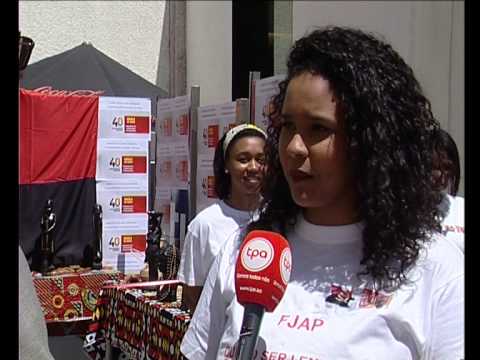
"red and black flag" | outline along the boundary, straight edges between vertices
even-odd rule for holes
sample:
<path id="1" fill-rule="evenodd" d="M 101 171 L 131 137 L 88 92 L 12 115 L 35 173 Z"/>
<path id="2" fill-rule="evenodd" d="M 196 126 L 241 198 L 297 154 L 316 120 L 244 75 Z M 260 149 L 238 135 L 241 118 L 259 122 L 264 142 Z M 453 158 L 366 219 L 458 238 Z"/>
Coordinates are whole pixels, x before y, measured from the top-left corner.
<path id="1" fill-rule="evenodd" d="M 98 112 L 99 96 L 86 96 L 70 94 L 49 94 L 21 89 L 20 93 L 19 164 L 19 242 L 33 270 L 38 270 L 39 266 L 37 256 L 40 252 L 41 217 L 45 205 L 48 199 L 52 199 L 56 222 L 53 234 L 55 250 L 53 262 L 56 267 L 83 263 L 85 253 L 94 237 L 92 213 L 96 200 L 96 183 L 95 179 L 96 167 Z"/>

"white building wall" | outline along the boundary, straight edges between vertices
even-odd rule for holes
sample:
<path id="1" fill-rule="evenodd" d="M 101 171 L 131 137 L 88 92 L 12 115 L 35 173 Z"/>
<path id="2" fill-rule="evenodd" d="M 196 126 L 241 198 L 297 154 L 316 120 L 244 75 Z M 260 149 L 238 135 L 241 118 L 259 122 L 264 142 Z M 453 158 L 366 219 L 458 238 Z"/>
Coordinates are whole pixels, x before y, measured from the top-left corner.
<path id="1" fill-rule="evenodd" d="M 70 49 L 84 42 L 89 42 L 104 53 L 152 83 L 168 91 L 169 56 L 168 52 L 167 1 L 69 1 L 19 0 L 19 28 L 23 34 L 33 38 L 36 43 L 29 64 Z M 232 73 L 232 1 L 186 1 L 186 22 L 187 94 L 192 85 L 200 85 L 201 104 L 206 105 L 231 101 Z"/>
<path id="2" fill-rule="evenodd" d="M 192 85 L 200 85 L 200 105 L 218 104 L 231 101 L 232 93 L 232 1 L 187 1 L 186 18 L 186 42 L 187 72 L 187 93 Z"/>
<path id="3" fill-rule="evenodd" d="M 36 42 L 29 63 L 31 64 L 70 49 L 84 42 L 89 42 L 99 50 L 128 68 L 140 76 L 163 89 L 168 90 L 169 55 L 168 50 L 168 30 L 164 26 L 166 18 L 166 1 L 24 1 L 20 0 L 19 5 L 19 29 L 23 35 L 30 37 Z M 90 359 L 82 350 L 82 338 L 78 336 L 51 337 L 49 339 L 50 350 L 55 359 L 84 360 Z"/>
<path id="4" fill-rule="evenodd" d="M 293 40 L 300 38 L 316 26 L 337 25 L 357 27 L 380 34 L 392 45 L 413 69 L 432 105 L 432 111 L 443 127 L 454 137 L 460 152 L 462 175 L 459 193 L 464 193 L 464 100 L 464 3 L 460 1 L 293 1 L 292 24 Z"/>
<path id="5" fill-rule="evenodd" d="M 84 42 L 89 42 L 99 50 L 147 80 L 163 88 L 168 90 L 168 54 L 161 53 L 161 44 L 166 5 L 166 1 L 27 1 L 19 0 L 19 29 L 23 35 L 33 38 L 36 44 L 30 59 L 30 64 L 70 49 Z"/>

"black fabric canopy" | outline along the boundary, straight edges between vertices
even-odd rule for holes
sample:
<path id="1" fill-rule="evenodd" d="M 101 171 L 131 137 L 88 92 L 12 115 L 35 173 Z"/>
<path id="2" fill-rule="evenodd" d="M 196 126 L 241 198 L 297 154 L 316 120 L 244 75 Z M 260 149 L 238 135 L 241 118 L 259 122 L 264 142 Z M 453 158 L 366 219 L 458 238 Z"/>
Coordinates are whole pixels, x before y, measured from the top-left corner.
<path id="1" fill-rule="evenodd" d="M 87 90 L 104 91 L 103 96 L 119 96 L 152 98 L 152 110 L 157 98 L 164 98 L 168 96 L 167 92 L 151 83 L 100 51 L 90 44 L 84 43 L 74 48 L 42 60 L 27 66 L 20 81 L 20 87 L 33 90 L 40 87 L 49 86 L 56 90 Z"/>

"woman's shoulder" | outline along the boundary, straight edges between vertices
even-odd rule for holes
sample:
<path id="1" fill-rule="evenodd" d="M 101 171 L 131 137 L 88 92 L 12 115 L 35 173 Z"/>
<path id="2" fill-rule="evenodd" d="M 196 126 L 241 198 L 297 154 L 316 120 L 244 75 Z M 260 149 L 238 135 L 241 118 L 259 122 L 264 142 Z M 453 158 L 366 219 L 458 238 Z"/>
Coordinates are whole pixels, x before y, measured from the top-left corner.
<path id="1" fill-rule="evenodd" d="M 433 235 L 431 240 L 424 248 L 419 263 L 426 271 L 430 273 L 432 277 L 436 279 L 439 287 L 453 280 L 461 278 L 464 274 L 464 254 L 452 240 L 440 234 Z"/>
<path id="2" fill-rule="evenodd" d="M 458 195 L 454 196 L 451 195 L 447 195 L 450 202 L 461 204 L 463 205 L 464 203 L 464 197 Z"/>
<path id="3" fill-rule="evenodd" d="M 464 253 L 462 253 L 451 239 L 447 237 L 440 233 L 435 233 L 437 234 L 432 235 L 431 241 L 427 244 L 426 248 L 427 254 L 428 259 L 433 262 L 439 262 L 444 263 L 445 260 L 451 260 L 448 262 L 455 264 L 464 262 Z"/>
<path id="4" fill-rule="evenodd" d="M 198 237 L 206 232 L 210 232 L 210 228 L 216 223 L 218 223 L 219 216 L 221 216 L 221 212 L 217 203 L 215 203 L 201 210 L 189 223 L 187 229 L 190 236 L 194 236 Z"/>
<path id="5" fill-rule="evenodd" d="M 200 211 L 190 223 L 189 228 L 196 228 L 206 226 L 214 226 L 219 228 L 219 229 L 235 227 L 235 223 L 239 226 L 247 224 L 251 221 L 255 214 L 249 212 L 232 208 L 223 201 L 221 199 Z"/>
<path id="6" fill-rule="evenodd" d="M 459 215 L 463 217 L 464 215 L 464 209 L 465 205 L 464 198 L 459 196 L 455 196 L 455 197 L 450 196 L 448 197 L 449 201 L 449 215 L 452 213 Z"/>
<path id="7" fill-rule="evenodd" d="M 222 216 L 221 206 L 220 203 L 216 202 L 204 208 L 200 211 L 197 214 L 192 220 L 190 223 L 192 225 L 197 225 L 214 222 L 220 216 Z"/>

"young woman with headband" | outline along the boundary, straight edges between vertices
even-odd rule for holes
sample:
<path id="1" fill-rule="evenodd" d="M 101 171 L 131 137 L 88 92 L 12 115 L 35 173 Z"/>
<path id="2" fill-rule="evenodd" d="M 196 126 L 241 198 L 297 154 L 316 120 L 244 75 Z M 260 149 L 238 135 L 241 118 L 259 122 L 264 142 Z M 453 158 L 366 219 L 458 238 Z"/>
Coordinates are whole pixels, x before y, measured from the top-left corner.
<path id="1" fill-rule="evenodd" d="M 261 199 L 259 191 L 264 172 L 264 148 L 266 135 L 263 130 L 251 124 L 241 124 L 229 130 L 220 140 L 217 145 L 214 158 L 215 191 L 219 200 L 215 203 L 201 211 L 189 224 L 183 247 L 177 279 L 184 283 L 183 298 L 184 303 L 193 313 L 210 267 L 214 258 L 225 241 L 252 220 Z"/>

